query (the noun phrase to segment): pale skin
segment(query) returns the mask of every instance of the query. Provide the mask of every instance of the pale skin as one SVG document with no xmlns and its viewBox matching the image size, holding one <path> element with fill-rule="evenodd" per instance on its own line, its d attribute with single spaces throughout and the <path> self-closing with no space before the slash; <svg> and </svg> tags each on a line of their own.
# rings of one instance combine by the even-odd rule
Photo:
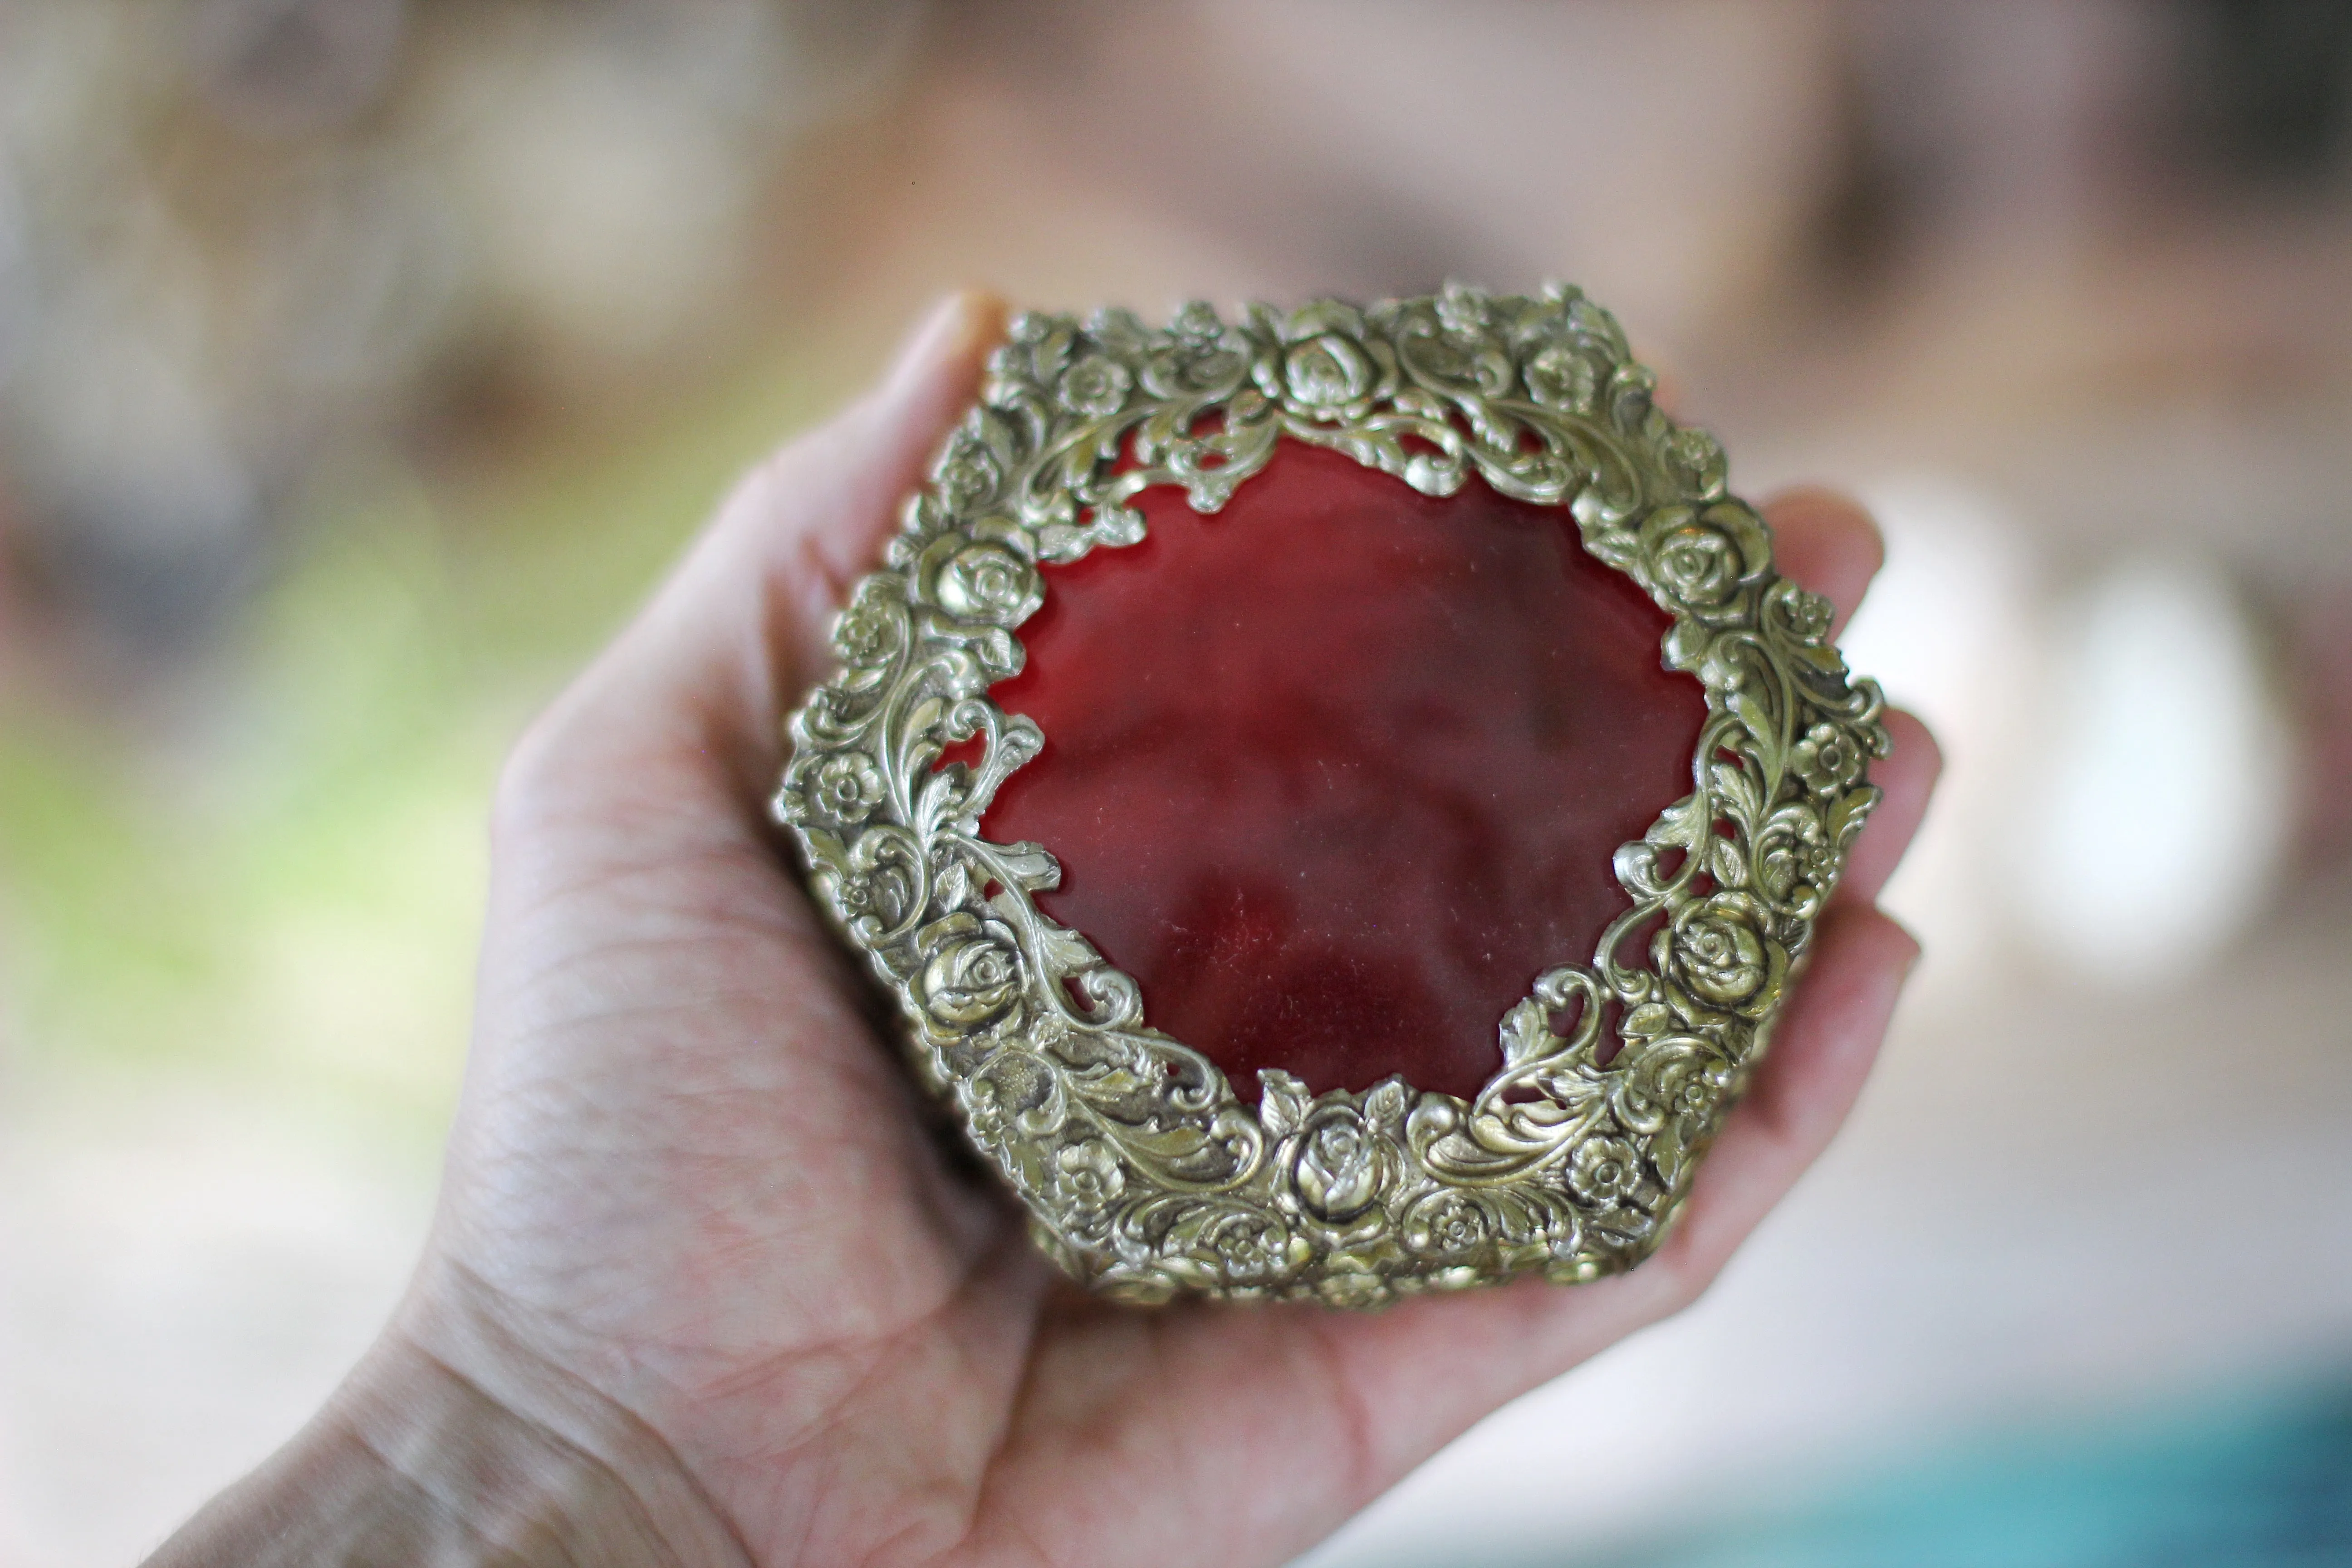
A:
<svg viewBox="0 0 2352 1568">
<path fill-rule="evenodd" d="M 163 1547 L 158 1565 L 273 1563 L 1276 1565 L 1311 1545 L 1479 1416 L 1689 1302 L 1827 1143 L 1859 1092 L 1916 946 L 1874 902 L 1924 810 L 1938 762 L 1924 729 L 1894 714 L 1895 756 L 1874 770 L 1887 796 L 1859 843 L 1774 1045 L 1661 1252 L 1631 1274 L 1576 1289 L 1530 1282 L 1357 1314 L 1310 1307 L 1116 1309 L 1078 1295 L 1029 1247 L 1012 1205 L 951 1153 L 919 1104 L 867 994 L 812 910 L 762 807 L 784 761 L 781 717 L 827 668 L 826 628 L 847 584 L 877 562 L 899 502 L 974 391 L 1003 313 L 987 296 L 958 295 L 938 308 L 876 393 L 770 458 L 740 486 L 646 610 L 523 736 L 499 782 L 476 1031 L 435 1224 L 415 1281 L 379 1343 L 308 1429 Z M 1852 502 L 1808 489 L 1769 503 L 1781 570 L 1851 613 L 1880 559 L 1875 529 Z"/>
</svg>

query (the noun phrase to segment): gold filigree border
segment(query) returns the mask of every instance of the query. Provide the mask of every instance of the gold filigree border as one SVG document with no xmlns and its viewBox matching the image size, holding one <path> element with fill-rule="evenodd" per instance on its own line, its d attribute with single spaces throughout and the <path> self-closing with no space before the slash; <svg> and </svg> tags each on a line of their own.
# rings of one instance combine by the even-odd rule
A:
<svg viewBox="0 0 2352 1568">
<path fill-rule="evenodd" d="M 914 1063 L 1030 1208 L 1036 1240 L 1074 1277 L 1120 1299 L 1309 1297 L 1353 1306 L 1535 1272 L 1584 1281 L 1627 1268 L 1654 1248 L 1754 1063 L 1853 841 L 1878 796 L 1865 765 L 1889 748 L 1875 686 L 1850 679 L 1828 637 L 1830 605 L 1776 575 L 1762 519 L 1728 492 L 1719 445 L 1665 418 L 1612 316 L 1563 286 L 1529 300 L 1453 287 L 1433 299 L 1248 309 L 1235 324 L 1195 302 L 1158 331 L 1126 311 L 1021 317 L 877 571 L 858 583 L 833 633 L 844 667 L 789 721 L 795 746 L 774 810 L 800 839 L 816 899 L 901 1007 Z M 1310 1095 L 1288 1074 L 1265 1072 L 1254 1110 L 1202 1055 L 1146 1024 L 1138 984 L 1034 903 L 1060 876 L 1045 847 L 986 840 L 979 824 L 1001 784 L 1041 748 L 1038 728 L 987 696 L 1024 658 L 1014 630 L 1044 602 L 1041 566 L 1142 538 L 1138 490 L 1172 484 L 1202 512 L 1217 510 L 1286 437 L 1333 448 L 1440 497 L 1477 475 L 1506 496 L 1569 509 L 1591 553 L 1628 574 L 1673 616 L 1664 661 L 1702 681 L 1709 713 L 1693 757 L 1692 791 L 1613 858 L 1630 905 L 1586 963 L 1550 969 L 1499 1023 L 1503 1068 L 1472 1102 L 1388 1079 L 1366 1091 Z M 1644 963 L 1622 963 L 1620 947 L 1657 918 Z M 978 760 L 937 765 L 945 749 L 978 740 Z"/>
</svg>

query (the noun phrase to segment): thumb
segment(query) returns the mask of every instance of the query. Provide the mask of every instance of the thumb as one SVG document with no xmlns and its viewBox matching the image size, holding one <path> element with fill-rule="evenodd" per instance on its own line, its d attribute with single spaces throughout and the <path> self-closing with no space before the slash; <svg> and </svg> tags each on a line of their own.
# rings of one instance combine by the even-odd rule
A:
<svg viewBox="0 0 2352 1568">
<path fill-rule="evenodd" d="M 828 661 L 827 627 L 853 580 L 874 566 L 898 521 L 898 508 L 962 411 L 975 398 L 986 354 L 1003 336 L 1005 307 L 995 296 L 968 289 L 942 300 L 913 333 L 881 384 L 834 419 L 790 441 L 741 480 L 667 582 L 635 620 L 548 712 L 535 742 L 577 733 L 604 757 L 691 751 L 720 764 L 762 794 L 782 761 L 782 714 L 813 684 Z"/>
</svg>

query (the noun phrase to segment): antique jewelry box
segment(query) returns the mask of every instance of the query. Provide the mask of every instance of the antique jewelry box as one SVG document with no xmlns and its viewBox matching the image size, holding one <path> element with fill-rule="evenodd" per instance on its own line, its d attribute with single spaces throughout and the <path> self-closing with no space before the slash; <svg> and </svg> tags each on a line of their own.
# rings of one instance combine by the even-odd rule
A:
<svg viewBox="0 0 2352 1568">
<path fill-rule="evenodd" d="M 1030 1210 L 1036 1241 L 1075 1278 L 1117 1298 L 1311 1298 L 1353 1306 L 1535 1272 L 1574 1282 L 1627 1268 L 1654 1248 L 1757 1061 L 1848 849 L 1877 798 L 1866 764 L 1888 747 L 1874 686 L 1851 679 L 1828 639 L 1828 604 L 1776 575 L 1762 518 L 1728 491 L 1718 444 L 1666 418 L 1613 318 L 1570 288 L 1518 299 L 1455 287 L 1433 299 L 1249 309 L 1234 323 L 1196 303 L 1157 329 L 1123 311 L 1020 317 L 878 570 L 857 584 L 834 631 L 842 667 L 790 721 L 794 750 L 775 809 L 800 841 L 814 896 L 898 1005 L 914 1067 Z"/>
</svg>

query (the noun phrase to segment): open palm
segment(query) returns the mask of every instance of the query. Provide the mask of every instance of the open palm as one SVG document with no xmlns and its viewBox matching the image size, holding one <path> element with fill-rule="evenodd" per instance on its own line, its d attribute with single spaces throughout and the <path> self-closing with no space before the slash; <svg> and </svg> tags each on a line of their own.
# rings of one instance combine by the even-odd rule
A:
<svg viewBox="0 0 2352 1568">
<path fill-rule="evenodd" d="M 967 401 L 1002 320 L 992 301 L 968 296 L 938 312 L 878 393 L 771 459 L 740 488 L 655 601 L 522 741 L 499 789 L 477 1036 L 428 1258 L 392 1330 L 349 1396 L 367 1449 L 485 1542 L 524 1528 L 464 1519 L 487 1460 L 458 1476 L 399 1412 L 443 1384 L 573 1462 L 575 1486 L 615 1488 L 652 1560 L 792 1563 L 1279 1563 L 1312 1543 L 1478 1416 L 1688 1300 L 1824 1144 L 1857 1092 L 1915 948 L 1871 903 L 1922 811 L 1937 764 L 1924 731 L 1898 714 L 1886 803 L 1862 840 L 1775 1046 L 1661 1253 L 1630 1276 L 1570 1289 L 1537 1281 L 1357 1315 L 1312 1307 L 1108 1308 L 1057 1282 L 1001 1193 L 961 1165 L 908 1083 L 872 1002 L 802 893 L 762 807 L 783 763 L 780 718 L 825 669 L 825 627 L 847 584 L 877 560 L 900 500 Z M 1852 505 L 1810 491 L 1772 506 L 1782 570 L 1851 611 L 1879 555 L 1874 531 Z"/>
</svg>

